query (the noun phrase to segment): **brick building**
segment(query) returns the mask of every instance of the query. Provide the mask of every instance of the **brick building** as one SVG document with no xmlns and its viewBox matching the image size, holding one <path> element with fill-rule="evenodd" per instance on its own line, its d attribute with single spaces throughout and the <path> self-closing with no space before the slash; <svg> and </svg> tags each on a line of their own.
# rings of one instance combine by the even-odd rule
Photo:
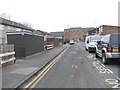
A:
<svg viewBox="0 0 120 90">
<path fill-rule="evenodd" d="M 108 25 L 101 25 L 99 28 L 99 34 L 103 35 L 116 33 L 120 33 L 120 26 L 116 26 Z"/>
<path fill-rule="evenodd" d="M 99 28 L 95 28 L 91 30 L 90 30 L 85 33 L 86 36 L 90 35 L 94 35 L 99 33 Z"/>
<path fill-rule="evenodd" d="M 84 41 L 85 35 L 86 32 L 92 30 L 96 28 L 92 27 L 87 28 L 77 27 L 73 27 L 75 28 L 65 29 L 64 30 L 64 41 L 75 40 L 76 41 L 80 40 Z"/>
</svg>

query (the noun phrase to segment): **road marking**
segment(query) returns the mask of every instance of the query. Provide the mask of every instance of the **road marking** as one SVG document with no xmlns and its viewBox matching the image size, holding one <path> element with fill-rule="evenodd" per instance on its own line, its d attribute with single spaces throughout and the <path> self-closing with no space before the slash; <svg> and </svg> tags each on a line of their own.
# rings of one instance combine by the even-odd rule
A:
<svg viewBox="0 0 120 90">
<path fill-rule="evenodd" d="M 103 64 L 100 64 L 100 62 L 95 62 L 94 60 L 93 64 L 99 72 L 100 73 L 106 74 L 105 73 L 109 74 L 113 74 L 113 71 L 112 71 L 104 66 Z"/>
<path fill-rule="evenodd" d="M 104 68 L 106 66 L 102 64 L 101 64 Z"/>
<path fill-rule="evenodd" d="M 76 64 L 75 68 L 77 69 L 78 68 Z"/>
<path fill-rule="evenodd" d="M 107 71 L 113 74 L 113 71 L 109 70 L 111 69 L 106 69 Z"/>
<path fill-rule="evenodd" d="M 106 79 L 106 82 L 109 84 L 117 84 L 118 82 L 118 80 L 116 79 Z"/>
<path fill-rule="evenodd" d="M 120 84 L 117 79 L 106 79 L 107 84 L 112 85 L 112 88 L 120 88 Z"/>
<path fill-rule="evenodd" d="M 50 62 L 50 64 L 45 67 L 38 75 L 38 76 L 35 77 L 30 83 L 25 86 L 25 88 L 30 88 L 30 89 L 34 88 L 37 84 L 39 81 L 40 83 L 40 81 L 48 72 L 55 64 L 57 61 L 58 63 L 58 61 L 61 57 L 67 50 L 69 47 L 67 47 L 64 51 L 53 60 Z"/>
<path fill-rule="evenodd" d="M 83 57 L 78 57 L 78 59 L 81 59 Z"/>
<path fill-rule="evenodd" d="M 120 79 L 119 77 L 118 77 L 117 78 L 119 81 Z"/>
</svg>

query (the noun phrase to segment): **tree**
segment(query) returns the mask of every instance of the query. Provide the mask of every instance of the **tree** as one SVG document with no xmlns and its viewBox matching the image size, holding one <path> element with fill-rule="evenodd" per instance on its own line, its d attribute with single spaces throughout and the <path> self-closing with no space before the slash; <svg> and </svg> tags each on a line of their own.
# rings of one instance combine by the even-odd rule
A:
<svg viewBox="0 0 120 90">
<path fill-rule="evenodd" d="M 2 13 L 1 15 L 1 19 L 2 18 L 6 19 L 11 20 L 11 15 L 7 15 L 6 13 Z"/>
<path fill-rule="evenodd" d="M 28 28 L 33 29 L 33 25 L 30 23 L 26 22 L 22 22 L 22 24 Z"/>
</svg>

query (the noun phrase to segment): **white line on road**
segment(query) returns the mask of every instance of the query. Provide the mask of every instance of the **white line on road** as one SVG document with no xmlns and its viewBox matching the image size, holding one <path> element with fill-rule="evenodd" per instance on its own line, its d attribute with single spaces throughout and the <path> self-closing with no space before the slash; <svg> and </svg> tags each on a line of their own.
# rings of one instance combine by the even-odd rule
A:
<svg viewBox="0 0 120 90">
<path fill-rule="evenodd" d="M 78 57 L 80 59 L 83 57 Z"/>
<path fill-rule="evenodd" d="M 104 68 L 106 66 L 102 64 L 101 64 Z"/>
<path fill-rule="evenodd" d="M 77 69 L 78 68 L 76 64 L 75 68 Z"/>
<path fill-rule="evenodd" d="M 112 71 L 104 66 L 105 65 L 100 64 L 100 62 L 93 62 L 93 64 L 99 72 L 100 73 L 104 73 L 102 74 L 108 73 L 109 74 L 113 74 L 113 71 Z"/>
<path fill-rule="evenodd" d="M 113 88 L 120 88 L 120 84 L 117 79 L 106 79 L 107 84 L 112 85 L 112 89 Z M 117 89 L 117 90 L 118 90 L 119 89 Z"/>
</svg>

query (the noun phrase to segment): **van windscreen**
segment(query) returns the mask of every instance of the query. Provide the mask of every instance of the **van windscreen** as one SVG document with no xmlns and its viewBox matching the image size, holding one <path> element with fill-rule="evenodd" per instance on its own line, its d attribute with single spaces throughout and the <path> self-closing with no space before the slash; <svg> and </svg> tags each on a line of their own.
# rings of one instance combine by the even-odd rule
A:
<svg viewBox="0 0 120 90">
<path fill-rule="evenodd" d="M 93 42 L 100 41 L 101 39 L 100 35 L 99 37 L 97 36 L 95 37 L 90 37 L 90 42 Z"/>
</svg>

